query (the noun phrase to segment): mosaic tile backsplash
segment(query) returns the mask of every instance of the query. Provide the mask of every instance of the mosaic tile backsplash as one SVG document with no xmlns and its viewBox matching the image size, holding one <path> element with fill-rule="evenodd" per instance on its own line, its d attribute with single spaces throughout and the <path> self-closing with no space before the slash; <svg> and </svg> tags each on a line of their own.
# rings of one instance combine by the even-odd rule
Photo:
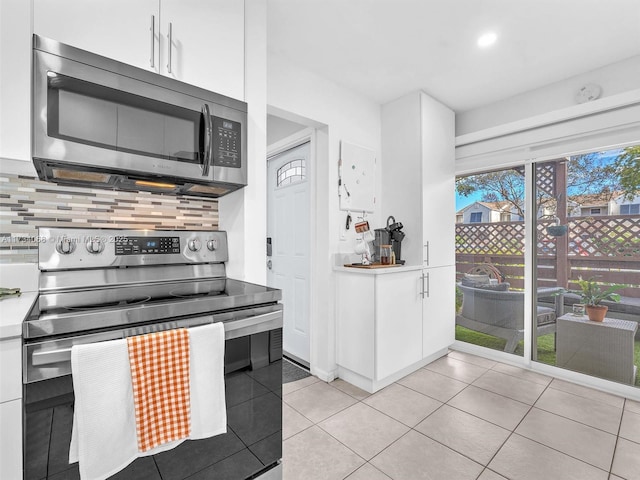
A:
<svg viewBox="0 0 640 480">
<path fill-rule="evenodd" d="M 18 175 L 0 174 L 0 263 L 37 263 L 37 227 L 114 228 L 168 230 L 218 230 L 218 200 L 197 197 L 173 196 L 144 192 L 130 192 L 63 186 L 52 183 L 43 182 L 36 178 Z"/>
</svg>

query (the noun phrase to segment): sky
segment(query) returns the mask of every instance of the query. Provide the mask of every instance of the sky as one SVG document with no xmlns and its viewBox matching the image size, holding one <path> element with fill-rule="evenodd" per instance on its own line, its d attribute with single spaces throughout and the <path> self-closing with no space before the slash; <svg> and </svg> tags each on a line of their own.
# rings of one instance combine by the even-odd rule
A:
<svg viewBox="0 0 640 480">
<path fill-rule="evenodd" d="M 480 191 L 472 194 L 468 196 L 462 196 L 456 192 L 456 212 L 469 205 L 481 200 L 484 192 Z M 612 150 L 600 152 L 600 159 L 608 163 L 616 159 L 622 151 L 621 149 Z"/>
<path fill-rule="evenodd" d="M 476 192 L 468 196 L 462 196 L 456 192 L 456 212 L 465 207 L 475 202 L 480 200 L 483 195 L 483 192 Z"/>
</svg>

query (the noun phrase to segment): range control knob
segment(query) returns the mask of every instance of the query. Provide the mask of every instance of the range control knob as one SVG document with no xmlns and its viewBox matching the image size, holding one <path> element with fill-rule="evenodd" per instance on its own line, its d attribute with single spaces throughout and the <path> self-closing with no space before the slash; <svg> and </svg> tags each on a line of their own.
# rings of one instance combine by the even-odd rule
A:
<svg viewBox="0 0 640 480">
<path fill-rule="evenodd" d="M 199 251 L 201 247 L 201 243 L 199 239 L 196 238 L 188 241 L 188 246 L 189 250 L 194 251 L 194 252 Z"/>
<path fill-rule="evenodd" d="M 211 251 L 213 251 L 217 249 L 218 245 L 218 243 L 216 239 L 212 239 L 207 242 L 207 248 Z"/>
<path fill-rule="evenodd" d="M 65 255 L 70 254 L 74 252 L 76 247 L 76 241 L 68 237 L 64 237 L 58 241 L 56 245 L 56 249 L 58 253 Z"/>
<path fill-rule="evenodd" d="M 103 241 L 98 238 L 94 238 L 89 240 L 86 244 L 86 248 L 89 253 L 94 254 L 98 254 L 102 252 L 104 250 L 105 246 Z"/>
</svg>

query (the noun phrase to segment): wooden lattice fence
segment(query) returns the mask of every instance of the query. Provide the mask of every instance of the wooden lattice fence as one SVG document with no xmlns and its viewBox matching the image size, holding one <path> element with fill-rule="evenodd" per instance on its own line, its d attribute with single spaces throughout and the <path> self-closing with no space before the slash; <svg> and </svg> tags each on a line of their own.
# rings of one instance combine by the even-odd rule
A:
<svg viewBox="0 0 640 480">
<path fill-rule="evenodd" d="M 557 286 L 558 260 L 567 262 L 568 288 L 575 288 L 575 281 L 579 277 L 596 277 L 601 283 L 625 283 L 631 287 L 620 291 L 623 296 L 640 298 L 640 216 L 614 216 L 570 217 L 567 235 L 560 237 L 554 237 L 547 234 L 546 229 L 553 222 L 537 221 L 536 253 L 538 285 L 543 286 Z M 457 270 L 459 277 L 473 266 L 482 263 L 491 263 L 503 272 L 513 288 L 524 288 L 524 222 L 499 222 L 494 223 L 456 224 L 456 252 Z M 557 258 L 558 242 L 567 242 L 565 258 Z"/>
</svg>

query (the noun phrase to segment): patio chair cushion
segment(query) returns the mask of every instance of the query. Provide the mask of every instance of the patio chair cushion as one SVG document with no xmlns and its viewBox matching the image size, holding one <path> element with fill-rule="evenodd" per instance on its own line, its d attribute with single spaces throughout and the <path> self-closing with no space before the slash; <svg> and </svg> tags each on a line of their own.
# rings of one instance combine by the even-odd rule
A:
<svg viewBox="0 0 640 480">
<path fill-rule="evenodd" d="M 461 310 L 456 317 L 456 323 L 466 328 L 502 338 L 508 340 L 504 350 L 513 352 L 518 342 L 524 335 L 524 291 L 498 291 L 466 286 L 461 283 L 457 286 L 463 292 L 463 301 Z M 547 307 L 537 307 L 537 327 L 536 332 L 537 336 L 555 332 L 556 315 L 555 310 Z"/>
<path fill-rule="evenodd" d="M 490 285 L 490 279 L 489 275 L 483 274 L 476 275 L 474 274 L 465 274 L 461 280 L 463 285 L 473 287 L 480 285 Z"/>
<path fill-rule="evenodd" d="M 510 286 L 511 285 L 507 282 L 502 282 L 504 283 L 492 284 L 485 284 L 475 285 L 474 288 L 483 289 L 483 290 L 500 291 L 508 291 Z"/>
</svg>

